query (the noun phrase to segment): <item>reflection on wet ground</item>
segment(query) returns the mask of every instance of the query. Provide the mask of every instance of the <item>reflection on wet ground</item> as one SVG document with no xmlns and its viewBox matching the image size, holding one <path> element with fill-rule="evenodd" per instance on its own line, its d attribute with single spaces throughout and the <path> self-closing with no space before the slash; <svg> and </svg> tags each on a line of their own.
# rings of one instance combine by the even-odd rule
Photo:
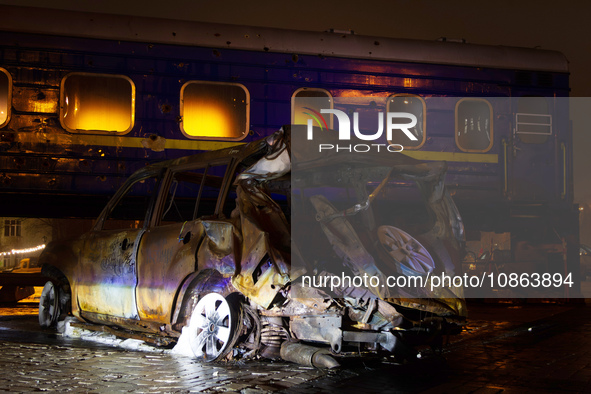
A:
<svg viewBox="0 0 591 394">
<path fill-rule="evenodd" d="M 448 339 L 441 354 L 423 348 L 422 359 L 400 365 L 388 359 L 358 360 L 343 360 L 343 367 L 336 371 L 325 371 L 283 362 L 257 361 L 227 364 L 202 364 L 194 360 L 160 353 L 135 352 L 82 340 L 66 339 L 51 331 L 43 331 L 38 328 L 36 304 L 22 304 L 0 310 L 0 390 L 19 391 L 37 391 L 107 392 L 120 391 L 147 392 L 224 392 L 261 393 L 282 391 L 295 393 L 316 392 L 467 392 L 539 392 L 550 391 L 591 392 L 591 337 L 587 336 L 591 328 L 591 309 L 583 306 L 542 303 L 529 304 L 523 303 L 504 304 L 470 303 L 470 320 L 462 334 Z"/>
</svg>

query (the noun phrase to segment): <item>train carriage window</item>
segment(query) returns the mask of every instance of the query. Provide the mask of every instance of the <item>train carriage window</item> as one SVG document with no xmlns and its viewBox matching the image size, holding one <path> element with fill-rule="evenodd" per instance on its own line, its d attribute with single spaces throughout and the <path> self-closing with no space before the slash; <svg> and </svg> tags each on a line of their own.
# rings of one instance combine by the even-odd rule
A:
<svg viewBox="0 0 591 394">
<path fill-rule="evenodd" d="M 133 83 L 128 77 L 121 75 L 95 74 L 84 73 L 71 73 L 62 79 L 60 98 L 60 122 L 65 129 L 71 132 L 102 132 L 127 133 L 133 128 L 134 122 L 135 100 L 135 87 Z"/>
<path fill-rule="evenodd" d="M 12 80 L 10 75 L 6 69 L 0 68 L 0 128 L 8 124 L 10 117 L 11 102 L 12 88 Z"/>
<path fill-rule="evenodd" d="M 516 126 L 515 130 L 520 140 L 525 143 L 541 144 L 546 142 L 552 133 L 552 117 L 549 110 L 547 99 L 543 97 L 520 97 L 518 101 L 516 117 Z"/>
<path fill-rule="evenodd" d="M 326 127 L 332 130 L 332 116 L 326 114 L 319 116 L 321 109 L 333 109 L 333 102 L 331 94 L 326 89 L 308 88 L 300 88 L 293 93 L 292 98 L 298 100 L 292 100 L 292 124 L 301 125 L 306 125 L 309 118 L 313 118 L 315 122 L 320 123 L 321 127 Z M 317 126 L 320 124 L 314 124 Z"/>
<path fill-rule="evenodd" d="M 405 94 L 390 96 L 387 103 L 387 112 L 403 112 L 410 113 L 416 116 L 417 120 L 417 125 L 409 130 L 417 139 L 416 141 L 410 139 L 400 130 L 394 130 L 390 144 L 400 144 L 406 149 L 418 149 L 422 147 L 426 139 L 426 118 L 425 120 L 426 108 L 425 101 L 418 96 Z"/>
<path fill-rule="evenodd" d="M 488 101 L 480 98 L 465 98 L 458 101 L 455 111 L 455 136 L 456 144 L 460 150 L 467 152 L 485 152 L 491 149 L 493 144 L 493 124 L 492 107 Z"/>
<path fill-rule="evenodd" d="M 201 81 L 189 81 L 182 86 L 181 91 L 180 111 L 182 120 L 181 125 L 181 130 L 188 138 L 197 139 L 218 139 L 241 140 L 249 133 L 249 93 L 245 86 L 235 83 L 224 83 Z"/>
</svg>

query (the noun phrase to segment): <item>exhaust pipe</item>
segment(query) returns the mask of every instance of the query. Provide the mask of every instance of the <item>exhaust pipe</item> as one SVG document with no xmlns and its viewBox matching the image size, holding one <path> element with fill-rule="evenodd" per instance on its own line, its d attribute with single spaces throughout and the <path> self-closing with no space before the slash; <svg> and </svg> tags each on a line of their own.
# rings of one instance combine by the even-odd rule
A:
<svg viewBox="0 0 591 394">
<path fill-rule="evenodd" d="M 332 357 L 328 353 L 328 349 L 322 349 L 294 342 L 285 341 L 281 346 L 280 353 L 281 358 L 287 361 L 303 365 L 320 368 L 335 368 L 341 365 Z"/>
</svg>

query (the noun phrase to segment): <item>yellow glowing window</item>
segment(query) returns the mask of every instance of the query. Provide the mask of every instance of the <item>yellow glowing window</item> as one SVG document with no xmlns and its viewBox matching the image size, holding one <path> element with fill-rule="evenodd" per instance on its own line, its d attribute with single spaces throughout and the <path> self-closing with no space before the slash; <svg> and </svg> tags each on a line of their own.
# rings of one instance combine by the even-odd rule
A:
<svg viewBox="0 0 591 394">
<path fill-rule="evenodd" d="M 11 94 L 12 90 L 11 83 L 12 82 L 10 74 L 4 69 L 0 68 L 0 127 L 4 127 L 8 123 L 10 115 L 11 101 Z"/>
<path fill-rule="evenodd" d="M 387 104 L 387 112 L 393 112 L 410 113 L 416 116 L 417 122 L 415 126 L 408 130 L 415 136 L 416 140 L 412 140 L 400 130 L 393 130 L 392 140 L 388 142 L 395 144 L 400 144 L 406 149 L 418 149 L 424 145 L 426 138 L 426 121 L 425 117 L 426 109 L 425 101 L 420 97 L 413 95 L 402 94 L 400 95 L 389 96 Z M 405 123 L 403 119 L 400 123 Z"/>
<path fill-rule="evenodd" d="M 188 138 L 224 139 L 240 140 L 246 136 L 249 129 L 249 92 L 243 85 L 238 84 L 196 81 L 188 81 L 181 89 L 181 130 Z"/>
<path fill-rule="evenodd" d="M 328 128 L 332 128 L 332 116 L 325 114 L 320 117 L 320 109 L 333 109 L 333 102 L 332 97 L 329 92 L 323 89 L 309 88 L 302 88 L 295 91 L 292 98 L 296 100 L 292 100 L 292 124 L 299 125 L 306 125 L 311 117 L 314 121 L 314 125 L 323 124 L 325 120 Z"/>
<path fill-rule="evenodd" d="M 135 88 L 133 83 L 127 76 L 117 75 L 78 73 L 71 73 L 62 80 L 60 103 L 60 120 L 63 127 L 68 131 L 77 132 L 91 131 L 125 133 L 130 131 L 134 124 L 135 98 Z"/>
</svg>

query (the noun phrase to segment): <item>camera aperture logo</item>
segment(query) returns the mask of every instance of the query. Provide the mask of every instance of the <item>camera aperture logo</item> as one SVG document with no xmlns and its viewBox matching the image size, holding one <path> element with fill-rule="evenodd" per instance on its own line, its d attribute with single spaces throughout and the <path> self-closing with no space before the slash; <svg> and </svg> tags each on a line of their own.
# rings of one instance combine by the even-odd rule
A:
<svg viewBox="0 0 591 394">
<path fill-rule="evenodd" d="M 323 114 L 331 114 L 335 116 L 338 121 L 338 137 L 339 141 L 351 141 L 352 135 L 351 129 L 353 129 L 353 135 L 358 139 L 364 141 L 372 141 L 375 143 L 349 144 L 336 144 L 320 143 L 318 147 L 319 152 L 334 151 L 338 152 L 343 151 L 360 153 L 372 151 L 402 152 L 404 149 L 403 145 L 391 143 L 394 130 L 400 130 L 410 141 L 417 141 L 417 137 L 409 130 L 417 125 L 417 118 L 414 114 L 405 112 L 378 112 L 378 124 L 377 131 L 372 134 L 365 134 L 361 132 L 359 124 L 359 112 L 353 112 L 353 121 L 351 122 L 349 115 L 343 111 L 336 109 L 320 109 L 320 112 L 308 107 L 302 107 L 306 111 L 302 112 L 309 117 L 307 120 L 307 140 L 314 140 L 314 122 L 319 126 L 321 132 L 329 128 Z M 386 138 L 388 144 L 376 142 L 384 135 L 384 128 L 386 133 Z M 407 123 L 400 123 L 400 120 L 407 120 Z"/>
</svg>

